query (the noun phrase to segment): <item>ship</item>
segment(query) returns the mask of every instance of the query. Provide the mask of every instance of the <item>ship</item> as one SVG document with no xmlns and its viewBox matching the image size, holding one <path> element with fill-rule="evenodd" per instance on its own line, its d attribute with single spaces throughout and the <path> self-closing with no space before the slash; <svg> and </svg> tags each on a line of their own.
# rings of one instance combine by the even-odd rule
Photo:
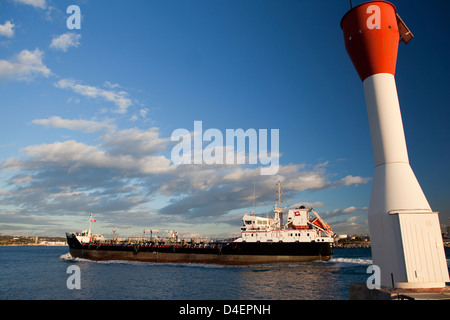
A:
<svg viewBox="0 0 450 320">
<path fill-rule="evenodd" d="M 281 202 L 281 184 L 278 182 L 278 199 L 275 203 L 272 216 L 256 216 L 253 211 L 244 214 L 239 237 L 226 240 L 180 239 L 176 230 L 146 229 L 142 232 L 149 234 L 149 237 L 135 237 L 124 239 L 115 237 L 107 238 L 100 234 L 93 234 L 91 230 L 92 222 L 96 221 L 91 214 L 89 220 L 89 229 L 78 233 L 72 232 L 66 232 L 67 241 L 71 257 L 99 261 L 119 260 L 161 263 L 195 263 L 233 265 L 244 265 L 274 263 L 321 261 L 327 261 L 332 259 L 335 235 L 330 227 L 313 208 L 300 207 L 288 210 L 287 222 L 283 224 L 283 210 L 280 206 Z"/>
</svg>

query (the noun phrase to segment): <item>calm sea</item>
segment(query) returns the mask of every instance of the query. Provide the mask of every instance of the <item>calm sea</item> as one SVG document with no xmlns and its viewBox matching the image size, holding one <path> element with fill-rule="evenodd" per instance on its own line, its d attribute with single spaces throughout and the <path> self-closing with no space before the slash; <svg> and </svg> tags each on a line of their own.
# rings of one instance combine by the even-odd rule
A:
<svg viewBox="0 0 450 320">
<path fill-rule="evenodd" d="M 348 300 L 350 282 L 365 282 L 369 275 L 366 271 L 368 266 L 372 263 L 370 249 L 335 249 L 334 258 L 327 262 L 318 262 L 287 264 L 273 264 L 250 266 L 224 266 L 200 264 L 166 264 L 121 262 L 117 261 L 107 262 L 95 262 L 79 259 L 72 259 L 68 253 L 68 247 L 0 247 L 0 300 L 100 300 L 121 299 L 144 300 Z M 71 274 L 66 270 L 72 265 L 79 266 L 81 289 L 68 289 L 67 281 Z M 450 253 L 447 247 L 446 252 L 448 258 Z"/>
</svg>

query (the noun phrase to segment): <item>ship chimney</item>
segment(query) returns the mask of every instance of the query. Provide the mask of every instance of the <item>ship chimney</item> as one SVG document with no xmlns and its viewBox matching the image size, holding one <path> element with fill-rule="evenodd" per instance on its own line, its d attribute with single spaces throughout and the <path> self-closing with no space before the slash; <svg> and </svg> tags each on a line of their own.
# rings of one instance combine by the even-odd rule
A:
<svg viewBox="0 0 450 320">
<path fill-rule="evenodd" d="M 370 1 L 354 7 L 345 14 L 341 21 L 346 50 L 363 84 L 368 115 L 375 169 L 368 216 L 373 263 L 380 267 L 381 287 L 408 288 L 442 288 L 449 279 L 448 271 L 437 212 L 433 212 L 410 166 L 396 86 L 395 73 L 399 40 L 407 43 L 411 40 L 412 34 L 398 15 L 394 5 L 386 1 Z"/>
</svg>

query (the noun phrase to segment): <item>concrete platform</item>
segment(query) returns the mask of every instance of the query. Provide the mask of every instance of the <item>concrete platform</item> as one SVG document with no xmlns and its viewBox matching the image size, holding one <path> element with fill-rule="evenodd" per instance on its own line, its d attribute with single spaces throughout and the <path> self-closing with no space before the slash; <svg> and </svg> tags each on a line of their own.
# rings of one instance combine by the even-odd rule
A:
<svg viewBox="0 0 450 320">
<path fill-rule="evenodd" d="M 350 283 L 349 298 L 351 300 L 450 300 L 450 286 L 447 285 L 445 288 L 421 289 L 394 289 L 390 288 L 368 289 L 366 283 Z"/>
</svg>

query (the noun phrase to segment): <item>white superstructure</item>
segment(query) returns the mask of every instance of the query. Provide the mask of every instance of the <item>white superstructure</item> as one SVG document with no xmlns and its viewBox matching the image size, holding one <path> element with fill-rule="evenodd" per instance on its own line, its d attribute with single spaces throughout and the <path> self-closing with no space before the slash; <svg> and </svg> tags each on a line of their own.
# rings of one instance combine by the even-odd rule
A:
<svg viewBox="0 0 450 320">
<path fill-rule="evenodd" d="M 252 213 L 243 215 L 243 225 L 241 228 L 241 237 L 235 240 L 235 242 L 303 242 L 307 243 L 318 242 L 323 242 L 334 243 L 334 234 L 330 226 L 322 220 L 318 213 L 311 208 L 301 207 L 297 209 L 290 209 L 288 212 L 287 223 L 283 226 L 282 219 L 283 210 L 280 206 L 281 198 L 281 186 L 279 182 L 278 187 L 278 192 L 279 196 L 278 205 L 275 202 L 274 217 L 265 217 L 257 216 Z"/>
<path fill-rule="evenodd" d="M 89 220 L 89 229 L 75 234 L 76 237 L 81 244 L 85 243 L 89 243 L 93 241 L 101 241 L 105 240 L 104 236 L 101 234 L 92 234 L 92 222 L 96 222 L 97 221 L 93 218 L 93 214 L 91 212 Z"/>
</svg>

